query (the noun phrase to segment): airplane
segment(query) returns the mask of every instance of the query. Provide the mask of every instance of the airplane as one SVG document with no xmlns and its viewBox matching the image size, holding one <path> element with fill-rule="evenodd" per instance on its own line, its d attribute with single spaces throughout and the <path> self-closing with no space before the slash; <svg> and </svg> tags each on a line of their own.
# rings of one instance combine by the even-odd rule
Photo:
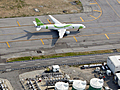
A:
<svg viewBox="0 0 120 90">
<path fill-rule="evenodd" d="M 45 25 L 37 18 L 36 17 L 34 22 L 33 20 L 33 22 L 36 28 L 36 31 L 38 31 L 42 29 L 56 30 L 59 32 L 59 38 L 63 38 L 64 34 L 70 34 L 70 31 L 66 31 L 66 29 L 79 29 L 76 31 L 80 31 L 78 30 L 86 27 L 82 24 L 64 24 L 60 22 L 51 15 L 49 15 L 49 16 L 55 24 L 51 24 Z"/>
</svg>

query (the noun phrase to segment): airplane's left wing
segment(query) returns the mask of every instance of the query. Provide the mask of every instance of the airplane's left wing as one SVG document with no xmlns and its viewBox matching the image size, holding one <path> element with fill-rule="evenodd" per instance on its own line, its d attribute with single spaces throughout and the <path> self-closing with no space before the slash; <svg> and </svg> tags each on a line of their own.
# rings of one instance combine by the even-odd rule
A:
<svg viewBox="0 0 120 90">
<path fill-rule="evenodd" d="M 66 29 L 60 29 L 58 30 L 59 34 L 59 38 L 63 38 L 64 35 L 66 31 Z"/>
<path fill-rule="evenodd" d="M 61 22 L 60 22 L 51 15 L 49 15 L 49 16 L 55 24 L 61 24 Z"/>
</svg>

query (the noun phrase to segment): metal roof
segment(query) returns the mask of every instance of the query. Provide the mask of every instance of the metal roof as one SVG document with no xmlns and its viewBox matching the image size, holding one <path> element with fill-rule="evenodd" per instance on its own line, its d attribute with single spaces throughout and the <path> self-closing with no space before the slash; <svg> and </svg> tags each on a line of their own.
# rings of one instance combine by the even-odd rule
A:
<svg viewBox="0 0 120 90">
<path fill-rule="evenodd" d="M 112 61 L 115 66 L 120 66 L 120 55 L 116 55 L 114 56 L 109 56 L 110 60 Z"/>
</svg>

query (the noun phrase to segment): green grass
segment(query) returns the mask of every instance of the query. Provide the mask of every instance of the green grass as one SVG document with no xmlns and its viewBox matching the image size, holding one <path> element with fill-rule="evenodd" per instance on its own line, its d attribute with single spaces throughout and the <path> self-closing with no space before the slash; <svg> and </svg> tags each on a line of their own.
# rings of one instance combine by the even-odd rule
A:
<svg viewBox="0 0 120 90">
<path fill-rule="evenodd" d="M 107 53 L 111 53 L 114 51 L 112 50 L 98 50 L 100 51 L 95 51 L 81 52 L 77 52 L 65 53 L 57 54 L 49 55 L 35 56 L 29 56 L 25 57 L 13 58 L 7 60 L 7 62 L 21 61 L 30 60 L 40 59 L 53 58 L 63 57 L 72 56 L 85 55 L 98 54 Z"/>
</svg>

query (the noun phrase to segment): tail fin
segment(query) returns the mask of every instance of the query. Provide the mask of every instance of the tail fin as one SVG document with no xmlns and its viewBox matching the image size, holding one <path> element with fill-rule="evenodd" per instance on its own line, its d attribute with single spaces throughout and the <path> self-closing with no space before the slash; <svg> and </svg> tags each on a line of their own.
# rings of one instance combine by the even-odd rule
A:
<svg viewBox="0 0 120 90">
<path fill-rule="evenodd" d="M 35 20 L 37 24 L 37 26 L 45 25 L 37 18 L 35 18 Z"/>
</svg>

